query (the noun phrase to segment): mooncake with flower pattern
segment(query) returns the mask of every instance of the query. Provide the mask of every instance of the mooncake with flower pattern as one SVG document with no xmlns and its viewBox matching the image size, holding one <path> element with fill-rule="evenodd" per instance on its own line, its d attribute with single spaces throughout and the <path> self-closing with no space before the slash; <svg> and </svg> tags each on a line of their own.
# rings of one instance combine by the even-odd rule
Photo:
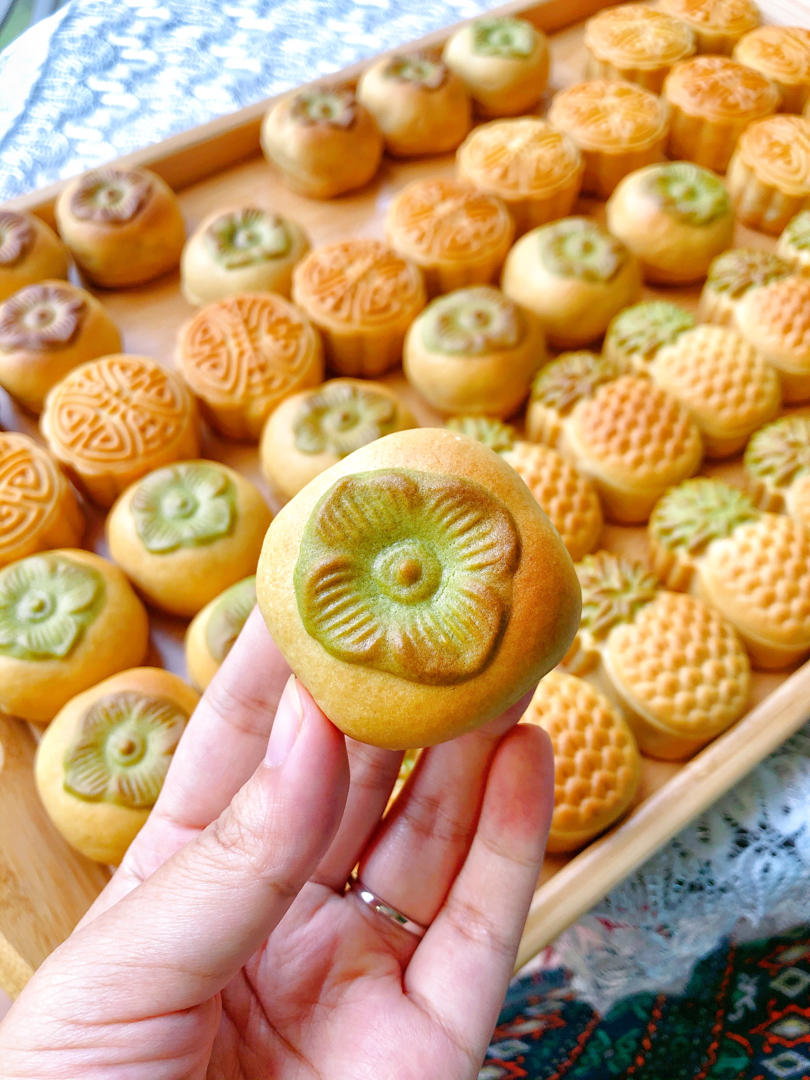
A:
<svg viewBox="0 0 810 1080">
<path fill-rule="evenodd" d="M 716 257 L 709 266 L 707 277 L 700 295 L 698 314 L 701 321 L 726 326 L 734 326 L 736 304 L 752 289 L 792 275 L 796 269 L 786 257 L 765 249 L 743 248 L 732 248 Z"/>
<path fill-rule="evenodd" d="M 742 335 L 779 374 L 783 400 L 792 403 L 810 399 L 810 276 L 798 275 L 778 280 L 749 291 L 735 307 L 735 321 Z"/>
<path fill-rule="evenodd" d="M 734 59 L 758 71 L 772 81 L 780 91 L 781 96 L 780 109 L 787 113 L 801 113 L 810 98 L 810 28 L 783 26 L 762 26 L 749 31 L 737 43 L 732 54 Z"/>
<path fill-rule="evenodd" d="M 588 20 L 585 27 L 584 45 L 586 52 L 585 76 L 589 79 L 620 79 L 635 83 L 654 93 L 660 92 L 667 73 L 674 63 L 692 56 L 696 50 L 695 36 L 690 26 L 682 20 L 651 6 L 626 3 L 600 11 Z"/>
<path fill-rule="evenodd" d="M 779 114 L 751 123 L 740 137 L 729 165 L 727 181 L 738 218 L 745 225 L 773 235 L 779 234 L 796 214 L 810 206 L 810 119 L 789 115 Z"/>
<path fill-rule="evenodd" d="M 747 483 L 758 508 L 770 512 L 784 512 L 810 524 L 810 417 L 803 415 L 791 415 L 779 418 L 753 434 L 746 447 L 743 460 Z"/>
<path fill-rule="evenodd" d="M 38 215 L 2 209 L 0 213 L 0 302 L 25 287 L 47 279 L 67 279 L 69 267 L 69 256 L 66 248 L 57 235 Z"/>
<path fill-rule="evenodd" d="M 207 687 L 230 651 L 256 603 L 255 575 L 251 575 L 230 586 L 204 606 L 194 617 L 188 627 L 185 637 L 185 657 L 190 682 L 201 691 Z"/>
</svg>

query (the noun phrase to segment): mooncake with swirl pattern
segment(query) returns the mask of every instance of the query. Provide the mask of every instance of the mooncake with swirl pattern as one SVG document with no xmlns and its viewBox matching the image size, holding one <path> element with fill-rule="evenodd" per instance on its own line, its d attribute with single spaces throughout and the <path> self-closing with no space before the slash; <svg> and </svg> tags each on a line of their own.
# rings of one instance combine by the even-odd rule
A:
<svg viewBox="0 0 810 1080">
<path fill-rule="evenodd" d="M 777 86 L 781 95 L 780 110 L 790 113 L 801 113 L 810 98 L 810 29 L 784 26 L 765 26 L 751 30 L 740 39 L 734 49 L 733 58 L 765 75 Z"/>
<path fill-rule="evenodd" d="M 0 213 L 0 302 L 26 286 L 48 279 L 67 279 L 70 259 L 67 250 L 57 235 L 37 215 L 2 209 Z"/>
<path fill-rule="evenodd" d="M 667 73 L 673 64 L 693 55 L 697 49 L 694 34 L 688 23 L 650 6 L 634 3 L 607 8 L 591 17 L 586 23 L 584 41 L 586 52 L 586 79 L 621 79 L 635 83 L 655 93 L 659 93 Z"/>
<path fill-rule="evenodd" d="M 781 232 L 796 214 L 810 207 L 810 119 L 780 114 L 751 123 L 740 137 L 729 166 L 727 181 L 739 220 L 750 227 L 775 235 Z"/>
<path fill-rule="evenodd" d="M 660 9 L 676 16 L 690 25 L 694 32 L 699 53 L 730 55 L 737 41 L 746 33 L 759 25 L 760 15 L 756 4 L 751 0 L 657 0 Z"/>
</svg>

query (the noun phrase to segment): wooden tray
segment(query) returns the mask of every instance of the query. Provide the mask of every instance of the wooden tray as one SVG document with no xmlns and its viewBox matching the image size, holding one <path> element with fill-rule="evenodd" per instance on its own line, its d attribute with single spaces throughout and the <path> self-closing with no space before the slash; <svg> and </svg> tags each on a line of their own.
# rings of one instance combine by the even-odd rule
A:
<svg viewBox="0 0 810 1080">
<path fill-rule="evenodd" d="M 521 945 L 519 964 L 525 962 L 802 725 L 810 712 L 810 661 L 792 675 L 755 674 L 750 713 L 686 765 L 644 760 L 643 782 L 635 808 L 623 823 L 573 857 L 547 857 Z M 410 162 L 385 161 L 377 180 L 359 193 L 327 202 L 314 202 L 289 192 L 258 153 L 258 129 L 266 101 L 120 160 L 122 164 L 150 166 L 178 190 L 189 231 L 210 211 L 254 200 L 303 222 L 315 245 L 352 235 L 382 236 L 382 218 L 393 193 L 415 177 L 452 174 L 453 155 Z M 31 972 L 66 935 L 104 885 L 108 872 L 70 851 L 47 820 L 34 791 L 32 772 L 35 735 L 21 722 L 0 717 L 0 987 L 17 993 Z M 122 330 L 126 351 L 147 354 L 171 364 L 176 329 L 192 312 L 179 293 L 176 274 L 140 288 L 98 294 Z M 582 77 L 582 26 L 573 24 L 610 5 L 606 0 L 548 0 L 539 4 L 511 3 L 498 11 L 524 15 L 552 36 L 552 82 L 539 111 L 544 112 L 553 91 Z M 182 649 L 183 621 L 152 613 L 152 661 L 185 675 Z M 255 446 L 226 441 L 209 434 L 203 452 L 243 471 L 269 493 L 259 473 Z M 644 529 L 608 526 L 603 537 L 607 547 L 644 556 Z M 53 202 L 62 184 L 9 202 L 11 208 L 33 211 L 52 222 Z M 435 423 L 438 419 L 397 374 L 387 380 L 403 391 L 421 424 Z M 7 428 L 36 432 L 35 423 L 4 399 L 0 404 L 0 420 Z M 103 553 L 103 515 L 92 510 L 88 544 Z M 694 309 L 700 289 L 667 289 L 666 296 Z M 738 227 L 737 244 L 770 246 L 768 238 Z M 709 467 L 708 472 L 731 479 L 740 478 L 739 462 Z M 603 218 L 603 203 L 582 198 L 576 211 Z M 368 60 L 319 83 L 356 80 Z M 422 47 L 440 44 L 450 32 L 445 30 L 420 39 Z"/>
</svg>

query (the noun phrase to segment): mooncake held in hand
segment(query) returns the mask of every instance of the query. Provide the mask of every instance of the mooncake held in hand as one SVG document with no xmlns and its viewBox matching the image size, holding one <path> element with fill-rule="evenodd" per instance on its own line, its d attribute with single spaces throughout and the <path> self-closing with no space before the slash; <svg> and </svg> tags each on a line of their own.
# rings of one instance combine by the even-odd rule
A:
<svg viewBox="0 0 810 1080">
<path fill-rule="evenodd" d="M 810 524 L 810 415 L 791 415 L 779 418 L 753 434 L 748 443 L 743 458 L 747 483 L 758 506 L 763 510 L 771 512 L 784 512 Z"/>
<path fill-rule="evenodd" d="M 258 601 L 267 626 L 293 670 L 337 727 L 360 741 L 397 749 L 434 744 L 478 727 L 519 699 L 563 656 L 575 632 L 579 616 L 579 591 L 572 563 L 564 545 L 522 480 L 497 454 L 475 441 L 442 429 L 417 429 L 390 435 L 362 449 L 318 477 L 278 514 L 267 534 L 257 576 Z"/>
<path fill-rule="evenodd" d="M 48 279 L 67 279 L 69 267 L 69 256 L 66 248 L 57 235 L 37 215 L 7 210 L 0 210 L 0 302 L 26 286 Z"/>
<path fill-rule="evenodd" d="M 190 623 L 185 636 L 185 656 L 189 679 L 201 691 L 207 687 L 230 651 L 256 603 L 255 574 L 227 588 L 200 610 Z"/>
<path fill-rule="evenodd" d="M 117 865 L 149 815 L 157 799 L 181 735 L 198 701 L 198 695 L 175 674 L 156 668 L 143 667 L 120 672 L 70 700 L 60 711 L 42 737 L 35 760 L 35 777 L 38 793 L 52 822 L 68 842 L 87 857 L 103 863 Z"/>
<path fill-rule="evenodd" d="M 145 609 L 120 569 L 98 555 L 76 549 L 60 549 L 31 555 L 0 569 L 0 711 L 37 723 L 47 723 L 70 698 L 113 673 L 142 662 L 148 643 L 148 623 Z"/>
</svg>

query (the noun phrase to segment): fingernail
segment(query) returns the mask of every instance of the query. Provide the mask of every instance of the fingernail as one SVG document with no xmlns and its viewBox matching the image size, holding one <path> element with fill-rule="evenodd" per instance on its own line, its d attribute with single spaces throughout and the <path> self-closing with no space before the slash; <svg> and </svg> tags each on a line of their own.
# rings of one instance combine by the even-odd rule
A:
<svg viewBox="0 0 810 1080">
<path fill-rule="evenodd" d="M 273 724 L 265 756 L 265 764 L 269 767 L 279 767 L 286 761 L 296 741 L 302 725 L 303 717 L 303 706 L 294 675 L 290 675 L 280 699 L 278 709 Z"/>
</svg>

